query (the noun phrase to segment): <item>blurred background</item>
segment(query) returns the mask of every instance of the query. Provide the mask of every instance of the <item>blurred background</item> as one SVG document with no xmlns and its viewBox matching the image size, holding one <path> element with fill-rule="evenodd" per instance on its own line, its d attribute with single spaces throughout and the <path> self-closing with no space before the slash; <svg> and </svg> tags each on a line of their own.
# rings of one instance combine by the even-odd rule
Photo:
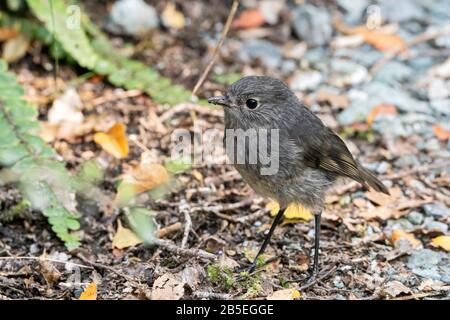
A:
<svg viewBox="0 0 450 320">
<path fill-rule="evenodd" d="M 390 190 L 391 197 L 364 190 L 356 183 L 342 180 L 329 194 L 324 215 L 322 267 L 331 272 L 320 284 L 299 296 L 305 299 L 391 299 L 448 298 L 450 278 L 450 165 L 450 0 L 396 1 L 342 0 L 332 1 L 242 0 L 207 78 L 193 97 L 191 92 L 213 56 L 234 1 L 163 1 L 125 0 L 115 1 L 9 0 L 0 3 L 0 39 L 2 46 L 0 81 L 0 133 L 0 298 L 80 298 L 89 284 L 96 284 L 100 299 L 260 298 L 299 298 L 295 290 L 296 279 L 305 277 L 313 235 L 309 215 L 294 209 L 275 235 L 262 272 L 242 282 L 234 268 L 249 262 L 270 226 L 272 203 L 255 195 L 231 166 L 201 163 L 189 164 L 170 157 L 173 144 L 171 136 L 175 129 L 187 129 L 205 145 L 212 144 L 197 128 L 223 130 L 222 111 L 207 105 L 205 98 L 224 92 L 230 84 L 246 75 L 268 75 L 282 79 L 323 122 L 341 135 L 356 158 L 379 177 Z M 83 264 L 75 282 L 67 263 Z M 119 272 L 107 275 L 102 265 Z M 167 281 L 172 289 L 161 290 Z M 20 260 L 18 256 L 42 258 Z M 218 263 L 209 254 L 221 256 Z M 155 244 L 150 249 L 141 242 Z"/>
</svg>

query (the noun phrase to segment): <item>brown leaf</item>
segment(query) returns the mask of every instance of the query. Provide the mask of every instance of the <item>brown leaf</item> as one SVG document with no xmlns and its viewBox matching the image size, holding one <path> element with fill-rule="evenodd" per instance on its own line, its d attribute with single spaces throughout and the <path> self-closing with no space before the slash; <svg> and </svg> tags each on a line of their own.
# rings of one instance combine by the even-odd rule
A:
<svg viewBox="0 0 450 320">
<path fill-rule="evenodd" d="M 235 20 L 233 21 L 232 26 L 233 28 L 242 29 L 247 29 L 259 27 L 265 24 L 265 19 L 263 15 L 259 10 L 255 9 L 250 9 L 252 10 L 247 10 L 243 11 L 239 17 Z"/>
<path fill-rule="evenodd" d="M 322 90 L 318 92 L 316 96 L 316 100 L 318 103 L 323 102 L 330 104 L 333 108 L 347 108 L 349 104 L 349 100 L 348 100 L 347 96 L 333 93 L 323 90 Z"/>
<path fill-rule="evenodd" d="M 406 294 L 411 293 L 411 289 L 405 286 L 405 285 L 398 281 L 391 281 L 385 284 L 383 289 L 384 293 L 393 298 L 398 296 L 401 294 Z"/>
<path fill-rule="evenodd" d="M 0 41 L 2 42 L 10 39 L 15 38 L 19 35 L 19 33 L 16 29 L 8 27 L 1 27 L 0 30 Z"/>
<path fill-rule="evenodd" d="M 41 273 L 45 280 L 48 285 L 51 285 L 58 281 L 61 276 L 61 274 L 57 268 L 50 262 L 45 260 L 39 260 L 39 272 Z"/>
</svg>

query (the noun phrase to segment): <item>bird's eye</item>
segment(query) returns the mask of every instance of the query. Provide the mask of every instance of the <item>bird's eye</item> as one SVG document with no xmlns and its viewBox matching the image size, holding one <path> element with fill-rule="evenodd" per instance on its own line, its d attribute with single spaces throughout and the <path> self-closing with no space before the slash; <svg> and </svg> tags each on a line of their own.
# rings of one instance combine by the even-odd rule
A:
<svg viewBox="0 0 450 320">
<path fill-rule="evenodd" d="M 250 109 L 254 109 L 258 106 L 258 102 L 254 99 L 248 99 L 246 102 L 246 106 Z"/>
</svg>

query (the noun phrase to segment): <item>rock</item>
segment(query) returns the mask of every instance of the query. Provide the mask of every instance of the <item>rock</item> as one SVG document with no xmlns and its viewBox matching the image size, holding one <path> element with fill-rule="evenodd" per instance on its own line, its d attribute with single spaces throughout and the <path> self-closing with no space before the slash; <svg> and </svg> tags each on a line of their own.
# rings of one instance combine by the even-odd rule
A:
<svg viewBox="0 0 450 320">
<path fill-rule="evenodd" d="M 333 83 L 338 87 L 343 87 L 349 85 L 353 86 L 360 83 L 366 80 L 368 76 L 368 72 L 365 67 L 354 62 L 350 60 L 340 59 L 333 59 L 331 62 L 331 69 L 333 73 Z"/>
<path fill-rule="evenodd" d="M 308 72 L 300 73 L 294 76 L 290 83 L 290 86 L 291 90 L 296 91 L 313 90 L 317 88 L 320 84 L 322 81 L 322 75 L 320 72 L 316 71 L 310 71 Z"/>
<path fill-rule="evenodd" d="M 337 2 L 340 7 L 346 11 L 345 19 L 348 23 L 355 24 L 361 21 L 361 19 L 364 15 L 365 11 L 370 4 L 371 3 L 367 0 L 338 0 Z"/>
<path fill-rule="evenodd" d="M 409 79 L 414 73 L 413 69 L 406 65 L 397 61 L 390 61 L 383 66 L 376 75 L 374 79 L 378 81 L 383 82 L 389 84 L 393 84 Z"/>
<path fill-rule="evenodd" d="M 368 47 L 364 47 L 360 48 L 345 48 L 339 49 L 335 51 L 334 57 L 339 58 L 345 58 L 350 59 L 355 62 L 361 64 L 367 68 L 371 67 L 374 64 L 382 58 L 383 54 L 379 51 L 372 50 Z"/>
<path fill-rule="evenodd" d="M 377 173 L 382 174 L 386 174 L 387 172 L 391 167 L 391 166 L 388 162 L 384 161 L 380 163 L 376 169 Z"/>
<path fill-rule="evenodd" d="M 448 229 L 448 225 L 444 223 L 436 221 L 435 221 L 431 218 L 426 218 L 424 223 L 423 225 L 423 229 L 428 233 L 438 233 L 443 234 L 447 233 Z"/>
<path fill-rule="evenodd" d="M 441 149 L 441 147 L 438 140 L 434 138 L 432 139 L 428 139 L 425 144 L 424 147 L 425 150 L 430 151 L 437 151 Z"/>
<path fill-rule="evenodd" d="M 429 278 L 446 282 L 450 284 L 450 254 L 448 253 L 436 252 L 429 249 L 423 249 L 414 251 L 408 259 L 407 263 L 407 267 L 414 273 L 420 276 L 425 278 Z"/>
<path fill-rule="evenodd" d="M 293 14 L 293 28 L 297 36 L 304 41 L 310 46 L 319 46 L 326 45 L 331 40 L 333 31 L 331 24 L 331 16 L 327 9 L 322 7 L 316 7 L 310 4 L 304 4 L 294 9 Z"/>
<path fill-rule="evenodd" d="M 281 70 L 283 74 L 290 74 L 296 70 L 297 68 L 297 63 L 293 60 L 287 60 L 283 61 L 281 66 Z"/>
<path fill-rule="evenodd" d="M 437 100 L 444 99 L 450 96 L 450 87 L 447 82 L 440 78 L 432 78 L 428 86 L 428 96 L 430 100 Z"/>
<path fill-rule="evenodd" d="M 255 39 L 251 39 L 244 42 L 243 48 L 237 52 L 238 59 L 246 63 L 250 63 L 257 59 L 267 68 L 273 69 L 277 68 L 281 65 L 282 61 L 282 52 L 281 48 L 275 45 L 268 41 L 264 40 Z"/>
<path fill-rule="evenodd" d="M 259 5 L 259 9 L 262 14 L 263 15 L 265 20 L 268 24 L 273 25 L 277 24 L 279 20 L 279 16 L 282 9 L 285 4 L 284 1 L 270 0 L 263 0 L 265 1 L 261 1 Z"/>
<path fill-rule="evenodd" d="M 157 28 L 159 24 L 158 15 L 155 9 L 142 0 L 118 0 L 113 5 L 106 24 L 106 28 L 111 32 L 118 34 L 123 34 L 133 36 L 140 36 L 148 32 L 153 29 Z"/>
<path fill-rule="evenodd" d="M 363 90 L 371 97 L 371 104 L 375 106 L 382 103 L 388 103 L 396 105 L 401 111 L 407 112 L 411 112 L 411 111 L 423 113 L 428 113 L 430 110 L 427 103 L 413 98 L 405 91 L 403 91 L 398 87 L 396 88 L 378 81 L 374 81 L 364 86 Z"/>
<path fill-rule="evenodd" d="M 434 100 L 430 102 L 430 107 L 437 113 L 445 115 L 450 116 L 450 99 L 447 99 L 443 100 Z"/>
<path fill-rule="evenodd" d="M 407 216 L 407 218 L 412 224 L 417 225 L 421 225 L 424 220 L 424 216 L 420 212 L 414 211 Z"/>
<path fill-rule="evenodd" d="M 381 15 L 385 21 L 385 19 L 391 22 L 401 22 L 414 19 L 421 20 L 425 18 L 425 13 L 420 5 L 418 1 L 404 0 L 398 0 L 394 1 L 388 0 L 383 0 L 379 3 L 381 11 Z"/>
<path fill-rule="evenodd" d="M 425 204 L 423 206 L 426 215 L 437 217 L 443 217 L 445 218 L 450 216 L 450 209 L 440 202 L 435 203 Z"/>
<path fill-rule="evenodd" d="M 386 227 L 385 232 L 389 234 L 393 231 L 391 230 L 402 230 L 407 232 L 411 232 L 414 231 L 415 227 L 414 226 L 409 220 L 402 218 L 401 219 L 395 220 L 389 220 Z"/>
</svg>

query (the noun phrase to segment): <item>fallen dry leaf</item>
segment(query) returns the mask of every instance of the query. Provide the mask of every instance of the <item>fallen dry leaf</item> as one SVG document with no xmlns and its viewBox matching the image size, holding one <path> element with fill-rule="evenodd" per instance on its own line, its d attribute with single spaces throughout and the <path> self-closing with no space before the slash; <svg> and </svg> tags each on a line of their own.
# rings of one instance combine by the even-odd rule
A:
<svg viewBox="0 0 450 320">
<path fill-rule="evenodd" d="M 285 289 L 279 290 L 274 292 L 265 299 L 269 300 L 294 300 L 300 298 L 301 294 L 298 290 L 291 288 L 289 289 Z"/>
<path fill-rule="evenodd" d="M 233 28 L 242 29 L 247 29 L 259 27 L 265 24 L 266 21 L 262 12 L 257 9 L 249 9 L 251 10 L 246 10 L 242 12 L 238 18 L 233 21 L 232 26 Z"/>
<path fill-rule="evenodd" d="M 170 181 L 170 175 L 165 167 L 159 164 L 149 163 L 141 163 L 133 168 L 122 176 L 122 181 L 120 185 L 114 202 L 119 205 L 125 203 L 138 194 L 164 185 Z"/>
<path fill-rule="evenodd" d="M 372 109 L 370 113 L 368 115 L 366 120 L 369 125 L 372 125 L 376 118 L 380 115 L 396 115 L 397 111 L 396 107 L 392 104 L 381 103 Z"/>
<path fill-rule="evenodd" d="M 97 300 L 97 285 L 94 283 L 89 283 L 85 290 L 82 292 L 78 300 Z"/>
<path fill-rule="evenodd" d="M 316 96 L 316 100 L 318 103 L 323 102 L 330 104 L 333 108 L 347 108 L 349 104 L 349 100 L 347 96 L 330 92 L 323 90 L 322 90 L 318 92 Z"/>
<path fill-rule="evenodd" d="M 394 280 L 396 281 L 391 281 L 385 284 L 383 289 L 384 293 L 391 297 L 392 298 L 399 296 L 401 294 L 406 294 L 411 293 L 411 289 L 407 287 L 403 284 L 401 282 Z"/>
<path fill-rule="evenodd" d="M 16 37 L 10 39 L 6 41 L 3 45 L 2 59 L 9 63 L 15 62 L 21 59 L 26 54 L 30 44 L 30 40 L 29 37 L 23 34 L 21 34 Z"/>
<path fill-rule="evenodd" d="M 447 129 L 440 125 L 434 125 L 433 128 L 434 133 L 437 138 L 444 141 L 450 139 L 450 130 Z"/>
<path fill-rule="evenodd" d="M 285 211 L 284 216 L 287 219 L 298 219 L 306 221 L 312 220 L 313 216 L 309 209 L 308 209 L 299 203 L 292 203 L 290 204 L 289 204 Z M 266 208 L 270 210 L 270 212 L 271 216 L 275 216 L 278 213 L 280 209 L 279 204 L 275 201 L 270 201 L 266 206 Z"/>
<path fill-rule="evenodd" d="M 448 252 L 450 252 L 450 236 L 439 236 L 432 239 L 431 244 L 436 247 L 441 248 Z"/>
<path fill-rule="evenodd" d="M 44 260 L 39 260 L 39 272 L 41 273 L 45 280 L 48 285 L 52 285 L 53 284 L 59 280 L 61 276 L 61 272 L 55 267 L 55 265 L 48 261 Z"/>
<path fill-rule="evenodd" d="M 153 287 L 151 298 L 153 300 L 180 300 L 184 295 L 184 286 L 183 282 L 177 279 L 172 274 L 166 273 L 155 280 Z"/>
<path fill-rule="evenodd" d="M 112 249 L 116 248 L 118 249 L 122 249 L 135 246 L 142 243 L 142 240 L 131 230 L 122 226 L 122 224 L 120 220 L 118 220 L 118 224 L 117 231 L 113 238 L 112 243 Z"/>
<path fill-rule="evenodd" d="M 14 38 L 18 36 L 19 34 L 19 33 L 15 28 L 5 27 L 1 27 L 0 30 L 0 42 Z"/>
<path fill-rule="evenodd" d="M 165 26 L 169 28 L 176 29 L 182 29 L 185 25 L 185 18 L 182 12 L 178 10 L 177 9 L 175 5 L 175 4 L 170 2 L 166 6 L 161 15 L 161 18 L 164 25 Z"/>
<path fill-rule="evenodd" d="M 363 35 L 365 42 L 371 45 L 377 49 L 381 51 L 394 51 L 401 50 L 407 46 L 405 40 L 396 34 L 392 34 L 381 31 L 375 30 L 367 30 Z"/>
<path fill-rule="evenodd" d="M 391 243 L 396 247 L 400 246 L 400 241 L 406 241 L 411 248 L 414 249 L 419 247 L 422 245 L 421 241 L 416 238 L 413 234 L 406 232 L 402 230 L 397 229 L 392 231 L 391 239 Z"/>
<path fill-rule="evenodd" d="M 129 151 L 128 142 L 126 135 L 126 126 L 120 123 L 115 123 L 106 133 L 102 132 L 99 132 L 94 135 L 94 140 L 97 144 L 101 146 L 103 150 L 118 159 L 125 158 L 128 154 Z"/>
</svg>

